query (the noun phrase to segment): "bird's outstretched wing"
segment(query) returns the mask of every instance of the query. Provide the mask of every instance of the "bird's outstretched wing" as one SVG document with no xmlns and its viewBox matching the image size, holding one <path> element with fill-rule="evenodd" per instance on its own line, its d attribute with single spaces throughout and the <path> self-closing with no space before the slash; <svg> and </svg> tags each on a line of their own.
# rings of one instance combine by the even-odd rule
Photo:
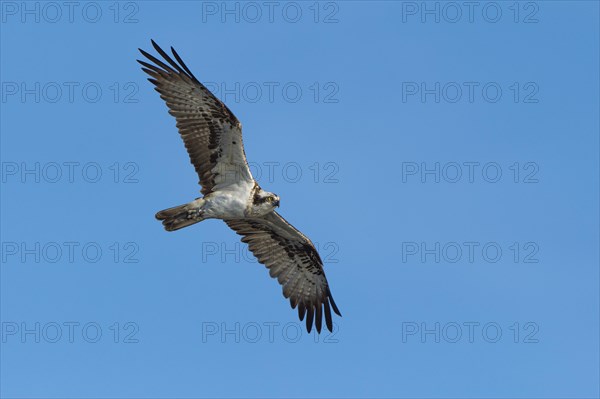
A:
<svg viewBox="0 0 600 399">
<path fill-rule="evenodd" d="M 336 314 L 341 315 L 332 297 L 323 269 L 323 263 L 312 242 L 277 213 L 273 211 L 263 217 L 239 219 L 225 219 L 226 224 L 238 234 L 243 236 L 242 242 L 248 243 L 250 249 L 260 262 L 268 268 L 271 276 L 276 277 L 283 288 L 283 295 L 290 300 L 292 308 L 298 307 L 299 316 L 302 321 L 306 314 L 306 326 L 309 333 L 314 321 L 317 331 L 321 331 L 323 312 L 327 327 L 332 332 L 332 325 L 331 306 Z"/>
<path fill-rule="evenodd" d="M 232 112 L 201 83 L 194 76 L 174 49 L 170 47 L 176 62 L 152 40 L 152 45 L 163 58 L 164 62 L 143 50 L 138 50 L 153 64 L 143 61 L 137 60 L 143 66 L 142 70 L 152 77 L 148 79 L 154 86 L 168 106 L 170 114 L 176 118 L 176 125 L 183 140 L 191 161 L 200 179 L 199 183 L 202 187 L 201 193 L 205 195 L 213 191 L 229 185 L 238 183 L 243 180 L 252 183 L 253 179 L 247 163 L 243 145 L 241 124 Z"/>
</svg>

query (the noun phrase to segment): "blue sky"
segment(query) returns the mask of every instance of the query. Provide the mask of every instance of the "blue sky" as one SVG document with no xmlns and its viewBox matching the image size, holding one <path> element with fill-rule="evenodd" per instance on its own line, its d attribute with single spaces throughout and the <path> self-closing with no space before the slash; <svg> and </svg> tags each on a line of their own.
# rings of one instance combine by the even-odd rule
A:
<svg viewBox="0 0 600 399">
<path fill-rule="evenodd" d="M 43 3 L 1 2 L 1 99 L 2 221 L 0 394 L 4 397 L 187 397 L 454 397 L 599 397 L 599 213 L 599 140 L 599 3 L 590 1 L 440 3 L 436 2 L 218 2 L 174 1 Z M 215 90 L 243 123 L 246 154 L 262 187 L 281 195 L 281 214 L 317 243 L 342 318 L 335 318 L 334 334 L 306 334 L 276 283 L 221 221 L 210 221 L 170 234 L 154 219 L 154 212 L 198 197 L 197 179 L 166 108 L 137 65 L 138 47 L 149 50 L 151 37 L 164 47 L 174 46 L 197 77 Z"/>
</svg>

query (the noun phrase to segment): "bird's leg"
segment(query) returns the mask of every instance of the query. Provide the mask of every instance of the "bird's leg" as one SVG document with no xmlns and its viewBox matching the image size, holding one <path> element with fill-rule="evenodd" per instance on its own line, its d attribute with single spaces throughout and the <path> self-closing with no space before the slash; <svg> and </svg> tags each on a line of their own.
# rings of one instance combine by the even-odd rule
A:
<svg viewBox="0 0 600 399">
<path fill-rule="evenodd" d="M 187 218 L 190 219 L 199 219 L 203 217 L 204 211 L 200 208 L 195 208 L 193 209 L 189 209 L 187 212 Z"/>
<path fill-rule="evenodd" d="M 205 212 L 204 213 L 203 207 L 206 202 L 203 198 L 197 198 L 196 200 L 189 204 L 188 205 L 187 214 L 187 218 L 190 219 L 202 219 Z"/>
</svg>

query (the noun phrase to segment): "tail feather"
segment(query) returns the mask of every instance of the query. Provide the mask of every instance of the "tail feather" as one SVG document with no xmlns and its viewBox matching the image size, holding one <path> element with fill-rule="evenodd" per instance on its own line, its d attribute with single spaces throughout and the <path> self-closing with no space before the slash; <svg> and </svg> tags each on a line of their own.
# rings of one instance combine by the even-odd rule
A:
<svg viewBox="0 0 600 399">
<path fill-rule="evenodd" d="M 204 220 L 201 211 L 195 203 L 191 203 L 170 208 L 160 211 L 155 215 L 156 219 L 161 220 L 166 231 L 174 231 L 186 227 Z"/>
</svg>

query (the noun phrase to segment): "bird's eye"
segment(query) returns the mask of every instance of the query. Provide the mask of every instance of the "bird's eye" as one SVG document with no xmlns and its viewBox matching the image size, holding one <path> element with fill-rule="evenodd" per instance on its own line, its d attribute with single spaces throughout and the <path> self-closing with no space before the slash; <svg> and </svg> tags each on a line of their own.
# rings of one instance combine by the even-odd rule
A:
<svg viewBox="0 0 600 399">
<path fill-rule="evenodd" d="M 270 196 L 266 198 L 266 201 L 270 203 L 271 202 L 275 199 L 271 196 Z"/>
</svg>

